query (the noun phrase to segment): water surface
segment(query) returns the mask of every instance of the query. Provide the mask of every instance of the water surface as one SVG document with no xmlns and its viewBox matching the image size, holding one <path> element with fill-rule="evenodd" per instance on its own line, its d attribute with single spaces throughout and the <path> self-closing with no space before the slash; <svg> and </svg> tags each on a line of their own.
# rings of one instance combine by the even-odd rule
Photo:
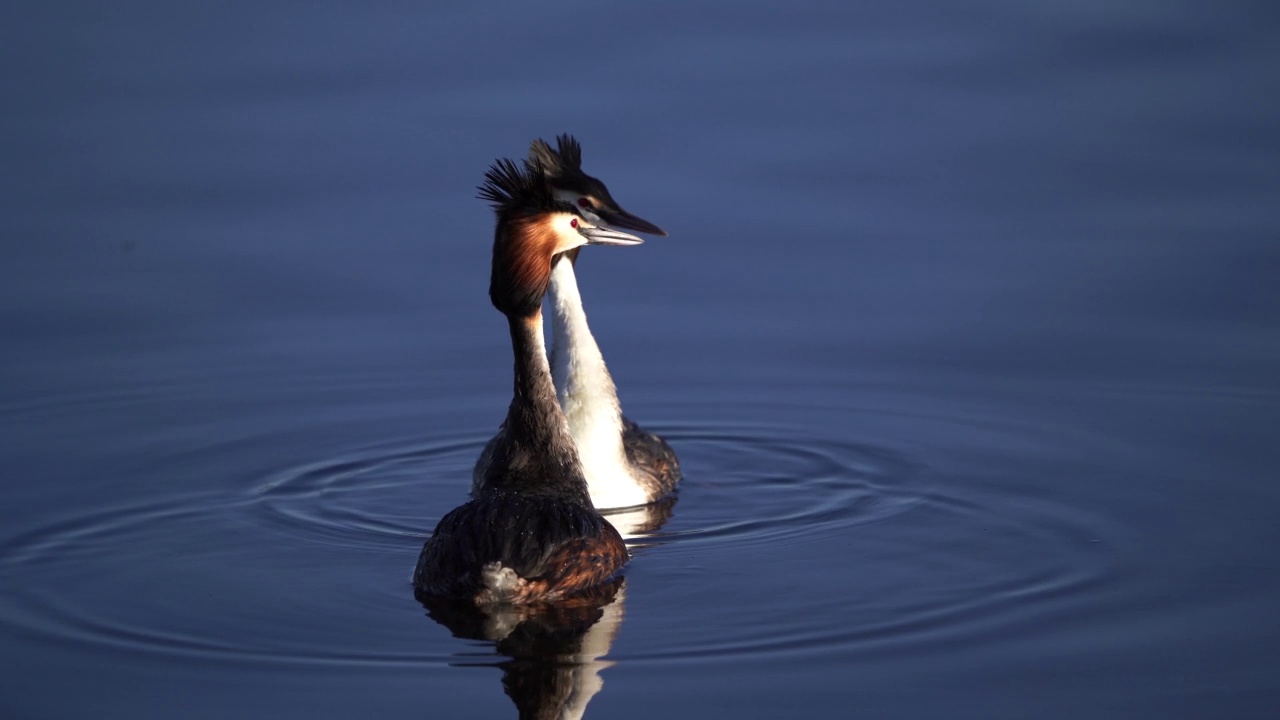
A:
<svg viewBox="0 0 1280 720">
<path fill-rule="evenodd" d="M 155 3 L 14 8 L 4 11 L 0 183 L 0 432 L 8 479 L 0 509 L 0 709 L 13 717 L 515 717 L 515 702 L 551 687 L 590 717 L 1271 717 L 1280 703 L 1280 492 L 1273 480 L 1279 461 L 1280 103 L 1272 85 L 1277 52 L 1262 8 L 1211 9 L 1182 4 L 997 3 L 964 8 L 916 2 L 880 7 L 663 4 L 625 10 L 578 3 L 447 6 L 420 4 L 177 7 Z M 605 179 L 624 206 L 672 233 L 633 249 L 587 249 L 578 267 L 589 314 L 631 417 L 670 439 L 687 473 L 676 503 L 638 522 L 634 560 L 607 605 L 551 618 L 432 619 L 407 584 L 423 536 L 467 494 L 471 463 L 502 417 L 511 391 L 508 336 L 486 296 L 492 218 L 472 190 L 495 155 L 521 156 L 531 138 L 569 131 L 584 143 L 587 170 Z"/>
</svg>

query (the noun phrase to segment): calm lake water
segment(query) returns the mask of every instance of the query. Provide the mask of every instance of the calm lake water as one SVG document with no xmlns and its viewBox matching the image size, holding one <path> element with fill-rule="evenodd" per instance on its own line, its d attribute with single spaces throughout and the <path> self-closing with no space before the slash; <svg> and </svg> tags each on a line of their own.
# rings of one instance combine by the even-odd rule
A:
<svg viewBox="0 0 1280 720">
<path fill-rule="evenodd" d="M 1275 718 L 1280 706 L 1280 118 L 1274 14 L 1265 4 L 988 2 L 963 7 L 937 2 L 861 4 L 660 3 L 615 10 L 593 3 L 24 4 L 0 10 L 0 242 L 0 433 L 6 479 L 0 509 L 0 715 L 17 718 L 516 717 L 512 695 L 601 718 L 813 717 L 930 718 Z M 423 539 L 441 515 L 465 499 L 473 460 L 504 414 L 511 383 L 509 336 L 486 296 L 493 216 L 472 194 L 489 162 L 564 131 L 583 141 L 586 165 L 626 207 L 672 233 L 634 249 L 586 249 L 578 267 L 588 311 L 630 416 L 668 437 L 686 466 L 678 503 L 652 519 L 611 605 L 496 644 L 428 616 L 407 582 Z"/>
</svg>

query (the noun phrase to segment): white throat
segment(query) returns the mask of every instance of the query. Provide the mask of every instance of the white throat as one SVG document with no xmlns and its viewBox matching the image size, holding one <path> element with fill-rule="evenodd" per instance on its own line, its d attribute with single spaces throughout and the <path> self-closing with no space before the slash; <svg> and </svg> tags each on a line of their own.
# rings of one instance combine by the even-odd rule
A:
<svg viewBox="0 0 1280 720">
<path fill-rule="evenodd" d="M 648 498 L 640 483 L 632 476 L 622 443 L 622 414 L 614 383 L 588 325 L 572 262 L 562 257 L 553 266 L 549 291 L 552 308 L 552 337 L 551 368 L 559 402 L 578 450 L 593 502 L 598 509 L 625 507 L 647 503 Z"/>
</svg>

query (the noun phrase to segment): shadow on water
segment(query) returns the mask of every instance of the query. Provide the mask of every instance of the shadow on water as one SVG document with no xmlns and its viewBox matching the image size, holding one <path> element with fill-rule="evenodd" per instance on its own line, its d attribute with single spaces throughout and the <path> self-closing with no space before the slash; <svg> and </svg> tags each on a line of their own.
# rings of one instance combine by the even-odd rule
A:
<svg viewBox="0 0 1280 720">
<path fill-rule="evenodd" d="M 479 607 L 469 601 L 435 598 L 415 592 L 415 597 L 426 608 L 428 615 L 458 638 L 493 643 L 495 653 L 507 659 L 494 662 L 459 660 L 449 664 L 457 666 L 495 666 L 502 669 L 502 688 L 516 706 L 522 719 L 563 720 L 583 717 L 588 704 L 604 685 L 599 673 L 615 663 L 604 658 L 610 652 L 625 616 L 626 578 L 620 575 L 600 586 L 558 603 L 527 606 L 506 605 Z M 646 546 L 632 542 L 659 531 L 672 514 L 678 496 L 671 495 L 649 506 L 617 510 L 605 514 L 634 549 Z"/>
<path fill-rule="evenodd" d="M 507 659 L 491 663 L 460 660 L 452 664 L 460 666 L 495 665 L 501 669 L 503 689 L 517 707 L 520 719 L 581 718 L 590 700 L 604 687 L 600 672 L 614 663 L 601 659 L 609 652 L 620 628 L 625 608 L 625 578 L 618 578 L 568 602 L 530 607 L 504 606 L 481 608 L 469 602 L 420 598 L 432 619 L 444 626 L 457 638 L 492 642 L 496 653 Z"/>
<path fill-rule="evenodd" d="M 603 513 L 606 518 L 617 529 L 633 552 L 633 558 L 635 549 L 646 547 L 652 544 L 651 536 L 659 533 L 672 516 L 679 498 L 677 493 L 662 498 L 651 505 L 611 510 Z"/>
</svg>

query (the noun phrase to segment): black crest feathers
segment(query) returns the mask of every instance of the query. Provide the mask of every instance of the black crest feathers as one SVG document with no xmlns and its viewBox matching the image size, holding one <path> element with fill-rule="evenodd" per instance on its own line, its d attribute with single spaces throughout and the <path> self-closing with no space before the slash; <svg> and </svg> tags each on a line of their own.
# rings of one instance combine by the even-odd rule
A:
<svg viewBox="0 0 1280 720">
<path fill-rule="evenodd" d="M 541 165 L 548 177 L 556 178 L 581 172 L 581 147 L 577 140 L 568 134 L 562 134 L 557 137 L 557 150 L 552 150 L 549 144 L 540 138 L 532 141 L 526 165 L 526 169 L 536 163 Z"/>
<path fill-rule="evenodd" d="M 562 134 L 557 137 L 557 143 L 561 159 L 568 165 L 575 169 L 580 169 L 582 161 L 581 152 L 581 147 L 577 140 L 572 136 L 568 134 Z"/>
<path fill-rule="evenodd" d="M 477 188 L 477 197 L 491 203 L 496 211 L 500 213 L 524 209 L 532 210 L 549 209 L 555 205 L 552 189 L 545 179 L 541 162 L 531 157 L 523 169 L 510 159 L 497 159 L 485 174 L 485 182 Z"/>
</svg>

